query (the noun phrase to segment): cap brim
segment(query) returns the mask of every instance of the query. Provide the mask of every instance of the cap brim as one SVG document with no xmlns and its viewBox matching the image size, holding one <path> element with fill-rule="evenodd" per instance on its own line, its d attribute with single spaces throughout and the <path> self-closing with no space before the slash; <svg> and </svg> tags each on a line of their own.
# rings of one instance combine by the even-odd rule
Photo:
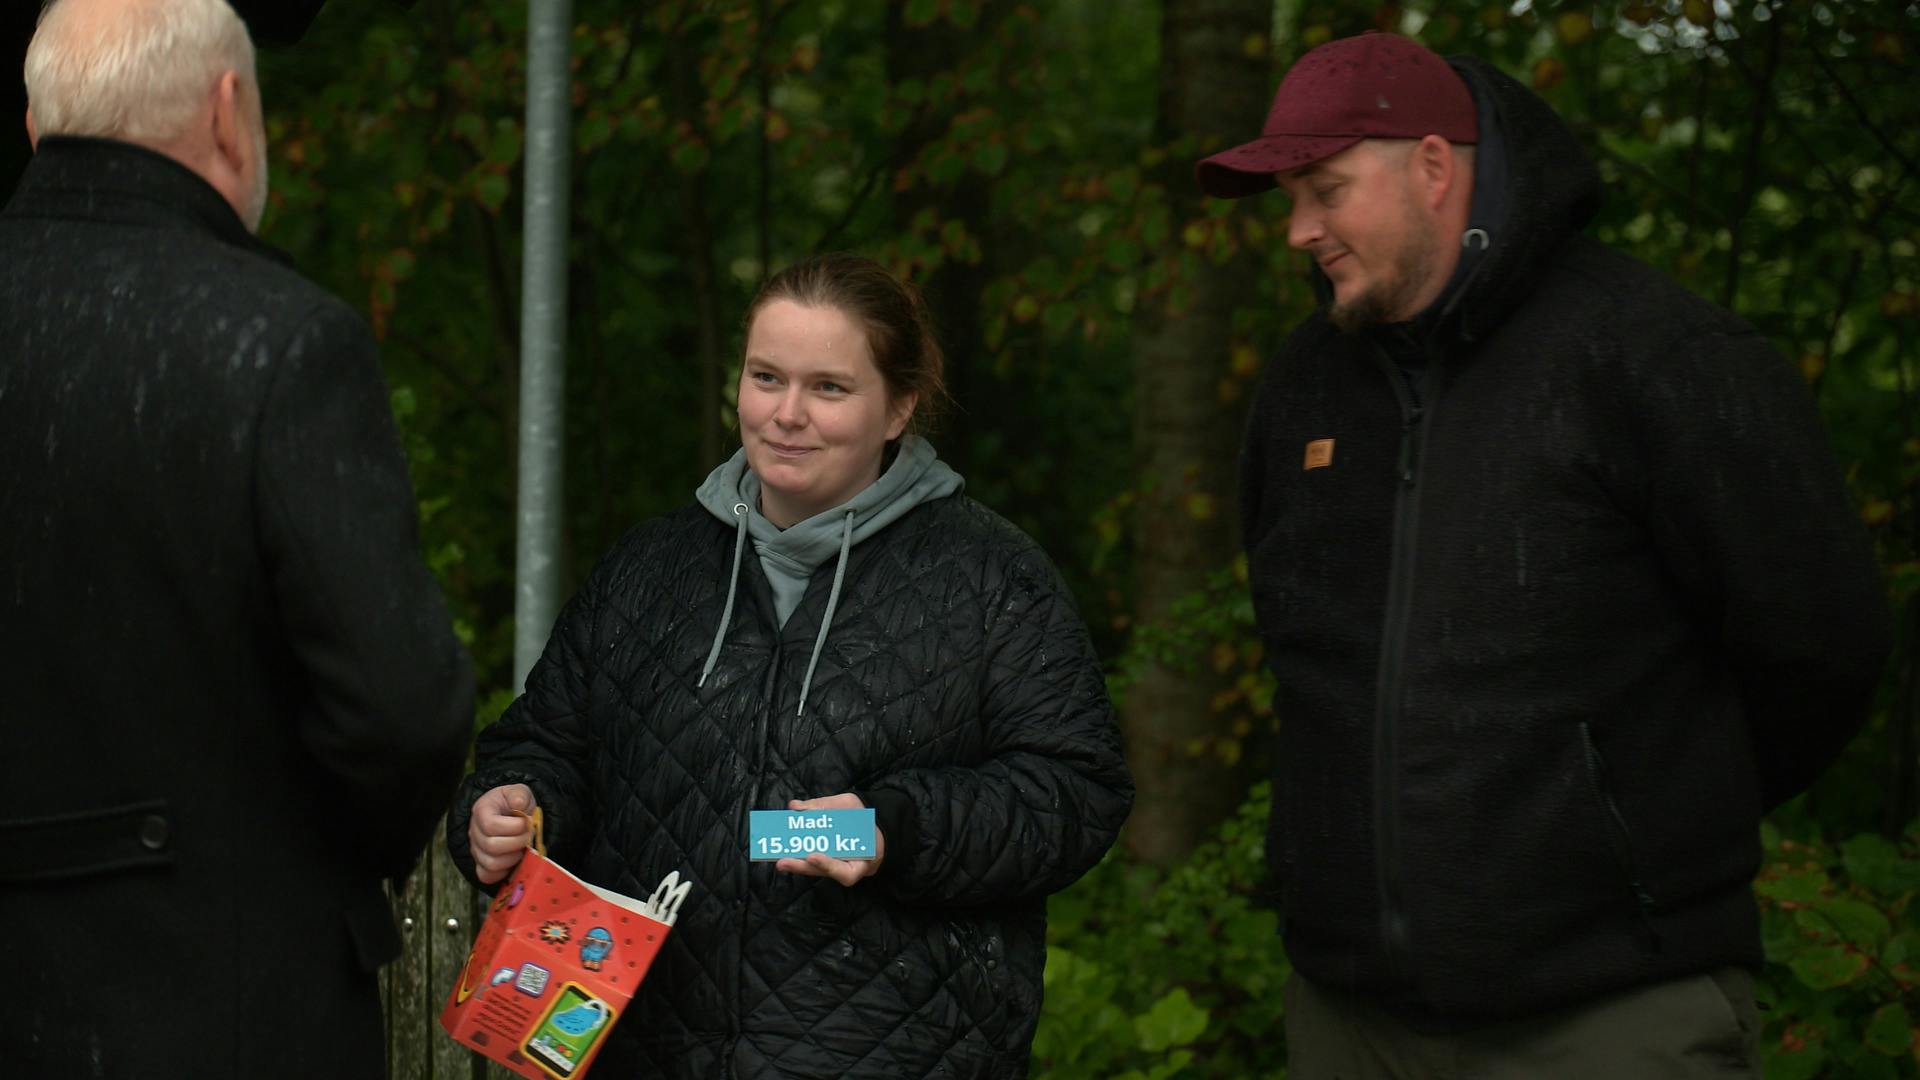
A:
<svg viewBox="0 0 1920 1080">
<path fill-rule="evenodd" d="M 1240 198 L 1275 188 L 1274 174 L 1302 167 L 1331 156 L 1363 140 L 1365 135 L 1267 135 L 1202 159 L 1195 167 L 1195 180 L 1203 193 L 1214 198 Z"/>
</svg>

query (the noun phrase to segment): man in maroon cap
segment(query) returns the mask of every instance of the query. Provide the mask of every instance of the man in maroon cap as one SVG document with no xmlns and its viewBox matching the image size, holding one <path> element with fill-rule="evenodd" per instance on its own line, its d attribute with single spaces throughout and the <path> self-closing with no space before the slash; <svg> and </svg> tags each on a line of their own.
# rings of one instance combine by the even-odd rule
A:
<svg viewBox="0 0 1920 1080">
<path fill-rule="evenodd" d="M 1322 307 L 1290 335 L 1262 378 L 1242 452 L 1242 518 L 1256 614 L 1276 680 L 1279 727 L 1268 854 L 1296 976 L 1285 990 L 1290 1061 L 1300 1077 L 1622 1078 L 1757 1075 L 1753 973 L 1763 963 L 1751 880 L 1759 865 L 1759 815 L 1805 788 L 1858 729 L 1891 643 L 1882 580 L 1802 379 L 1749 324 L 1580 233 L 1600 202 L 1600 178 L 1578 141 L 1545 103 L 1506 74 L 1472 58 L 1445 60 L 1403 37 L 1370 34 L 1314 48 L 1286 74 L 1260 137 L 1200 162 L 1196 179 L 1209 195 L 1233 199 L 1280 187 L 1290 199 L 1289 242 L 1311 255 Z"/>
</svg>

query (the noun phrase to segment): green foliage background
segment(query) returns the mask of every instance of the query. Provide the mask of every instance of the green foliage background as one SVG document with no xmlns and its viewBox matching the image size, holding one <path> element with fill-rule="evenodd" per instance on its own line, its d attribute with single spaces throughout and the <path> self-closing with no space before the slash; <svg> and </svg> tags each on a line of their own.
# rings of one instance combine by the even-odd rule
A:
<svg viewBox="0 0 1920 1080">
<path fill-rule="evenodd" d="M 1251 252 L 1261 270 L 1261 306 L 1234 314 L 1229 354 L 1191 358 L 1214 373 L 1223 410 L 1241 398 L 1262 357 L 1311 304 L 1277 198 L 1209 204 L 1194 218 L 1175 214 L 1155 166 L 1207 152 L 1193 137 L 1155 144 L 1162 6 L 1143 0 L 660 0 L 576 0 L 566 561 L 573 583 L 626 526 L 679 504 L 732 443 L 727 424 L 740 312 L 764 269 L 824 247 L 869 252 L 925 283 L 951 350 L 956 406 L 936 440 L 979 496 L 1037 536 L 1066 571 L 1114 667 L 1117 692 L 1145 657 L 1211 668 L 1239 679 L 1212 702 L 1254 750 L 1273 718 L 1237 567 L 1161 626 L 1132 626 L 1126 510 L 1135 484 L 1129 318 L 1143 301 L 1185 308 L 1196 268 Z M 1592 231 L 1754 320 L 1807 375 L 1885 566 L 1903 637 L 1869 729 L 1817 789 L 1769 821 L 1760 896 L 1767 925 L 1768 1077 L 1915 1076 L 1915 722 L 1914 611 L 1920 423 L 1914 347 L 1920 336 L 1916 162 L 1920 162 L 1920 5 L 1899 0 L 1646 0 L 1588 3 L 1277 1 L 1270 35 L 1243 43 L 1278 75 L 1303 50 L 1375 26 L 1493 60 L 1541 90 L 1600 161 L 1611 198 Z M 487 722 L 505 702 L 509 677 L 525 6 L 520 0 L 421 0 L 411 8 L 334 0 L 299 48 L 263 56 L 275 177 L 266 236 L 365 312 L 381 340 L 421 502 L 425 546 L 481 670 Z M 1284 1074 L 1277 988 L 1288 970 L 1257 892 L 1263 797 L 1260 791 L 1183 867 L 1153 871 L 1116 856 L 1054 903 L 1046 1014 L 1034 1054 L 1039 1077 L 1252 1077 Z"/>
</svg>

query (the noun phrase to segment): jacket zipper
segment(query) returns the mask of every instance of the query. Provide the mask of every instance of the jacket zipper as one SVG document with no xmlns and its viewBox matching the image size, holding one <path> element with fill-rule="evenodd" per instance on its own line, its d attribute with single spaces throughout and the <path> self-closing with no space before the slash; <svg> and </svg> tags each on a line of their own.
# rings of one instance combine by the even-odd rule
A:
<svg viewBox="0 0 1920 1080">
<path fill-rule="evenodd" d="M 1384 354 L 1376 353 L 1402 410 L 1402 427 L 1395 481 L 1396 492 L 1390 568 L 1376 693 L 1374 795 L 1376 866 L 1381 941 L 1392 976 L 1404 985 L 1411 979 L 1410 925 L 1404 906 L 1400 860 L 1398 732 L 1404 700 L 1407 641 L 1411 613 L 1418 526 L 1419 484 L 1429 409 L 1422 406 L 1397 363 Z M 1438 365 L 1430 360 L 1426 378 L 1438 380 Z"/>
<path fill-rule="evenodd" d="M 778 680 L 785 651 L 782 642 L 776 636 L 763 689 L 762 703 L 756 725 L 756 735 L 749 747 L 755 758 L 748 762 L 748 794 L 740 813 L 738 830 L 743 850 L 751 845 L 751 812 L 760 800 L 771 717 L 777 705 Z M 729 1020 L 730 1040 L 724 1063 L 725 1077 L 734 1078 L 734 1049 L 742 1037 L 741 1021 L 745 1011 L 745 986 L 740 974 L 743 964 L 735 966 L 735 1007 Z M 751 938 L 751 898 L 753 862 L 750 857 L 742 861 L 739 920 L 741 949 Z"/>
<path fill-rule="evenodd" d="M 1578 725 L 1590 782 L 1608 818 L 1606 831 L 1616 859 L 1626 877 L 1647 952 L 1651 955 L 1660 953 L 1661 939 L 1651 917 L 1654 900 L 1643 884 L 1639 873 L 1630 830 L 1613 793 L 1605 760 L 1600 753 L 1588 722 L 1582 720 Z"/>
<path fill-rule="evenodd" d="M 1380 937 L 1391 977 L 1403 986 L 1412 985 L 1411 930 L 1403 899 L 1400 851 L 1398 733 L 1404 705 L 1406 656 L 1416 564 L 1419 515 L 1419 476 L 1442 375 L 1442 355 L 1434 336 L 1453 314 L 1486 264 L 1485 258 L 1476 261 L 1419 344 L 1425 355 L 1426 404 L 1403 367 L 1376 341 L 1372 351 L 1401 408 L 1402 427 L 1397 468 L 1393 534 L 1380 663 L 1376 688 L 1374 799 L 1376 846 L 1376 880 L 1380 913 Z M 1462 345 L 1473 341 L 1473 335 L 1463 328 L 1458 335 Z"/>
</svg>

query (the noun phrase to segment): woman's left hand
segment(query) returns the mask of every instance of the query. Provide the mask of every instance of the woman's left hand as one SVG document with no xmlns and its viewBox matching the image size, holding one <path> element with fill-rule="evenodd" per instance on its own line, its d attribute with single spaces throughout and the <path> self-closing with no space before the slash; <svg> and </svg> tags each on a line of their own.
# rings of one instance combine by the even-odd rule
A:
<svg viewBox="0 0 1920 1080">
<path fill-rule="evenodd" d="M 876 827 L 875 843 L 876 853 L 872 860 L 839 860 L 820 853 L 809 854 L 805 859 L 784 858 L 776 861 L 775 869 L 782 872 L 830 878 L 842 885 L 849 887 L 878 872 L 885 855 L 884 834 Z M 822 798 L 789 801 L 788 809 L 794 811 L 833 809 L 863 809 L 866 805 L 853 793 L 843 793 Z"/>
</svg>

